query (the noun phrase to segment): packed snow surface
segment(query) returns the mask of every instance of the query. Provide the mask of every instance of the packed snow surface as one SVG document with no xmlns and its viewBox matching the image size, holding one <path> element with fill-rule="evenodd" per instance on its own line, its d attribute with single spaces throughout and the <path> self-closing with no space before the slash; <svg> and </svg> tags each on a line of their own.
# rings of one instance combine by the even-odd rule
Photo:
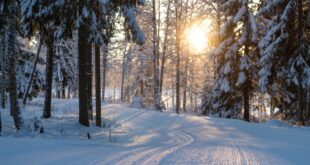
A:
<svg viewBox="0 0 310 165">
<path fill-rule="evenodd" d="M 129 108 L 123 105 L 104 105 L 101 110 L 109 128 L 96 128 L 93 122 L 91 128 L 85 128 L 77 123 L 78 112 L 77 105 L 77 100 L 53 100 L 53 118 L 44 121 L 45 133 L 19 137 L 14 136 L 12 122 L 7 111 L 3 111 L 4 129 L 3 135 L 0 139 L 0 164 L 58 164 L 82 164 L 106 164 L 110 165 L 119 164 L 143 164 L 147 165 L 158 164 L 191 164 L 225 165 L 262 164 L 280 165 L 287 164 L 305 164 L 310 161 L 310 128 L 284 127 L 274 121 L 264 124 L 249 123 L 237 120 L 210 118 L 202 116 L 186 115 L 178 115 L 168 112 L 163 113 L 147 110 Z M 42 104 L 40 99 L 28 106 L 23 112 L 26 124 L 32 118 L 41 114 Z M 87 132 L 91 133 L 91 139 L 87 140 Z"/>
</svg>

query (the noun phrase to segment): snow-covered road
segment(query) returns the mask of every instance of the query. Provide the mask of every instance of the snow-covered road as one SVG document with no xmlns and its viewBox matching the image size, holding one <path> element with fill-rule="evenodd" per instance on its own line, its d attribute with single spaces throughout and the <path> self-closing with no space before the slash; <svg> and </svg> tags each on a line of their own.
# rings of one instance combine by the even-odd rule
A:
<svg viewBox="0 0 310 165">
<path fill-rule="evenodd" d="M 171 113 L 163 113 L 146 110 L 133 109 L 118 105 L 109 105 L 102 108 L 104 115 L 113 117 L 117 122 L 117 127 L 111 130 L 112 134 L 111 139 L 114 142 L 107 142 L 108 137 L 105 140 L 101 139 L 86 140 L 74 139 L 59 139 L 33 138 L 29 139 L 8 137 L 0 138 L 0 160 L 6 164 L 110 164 L 112 165 L 117 164 L 121 165 L 126 164 L 143 164 L 147 165 L 158 164 L 198 164 L 223 165 L 230 164 L 234 165 L 253 164 L 306 164 L 310 162 L 310 130 L 307 128 L 281 127 L 269 125 L 249 123 L 237 120 L 210 118 L 199 116 L 178 115 Z"/>
</svg>

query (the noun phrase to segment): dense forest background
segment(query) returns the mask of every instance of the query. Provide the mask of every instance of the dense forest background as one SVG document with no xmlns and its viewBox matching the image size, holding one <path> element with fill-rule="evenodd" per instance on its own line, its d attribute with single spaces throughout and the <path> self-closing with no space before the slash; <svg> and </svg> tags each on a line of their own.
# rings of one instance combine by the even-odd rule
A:
<svg viewBox="0 0 310 165">
<path fill-rule="evenodd" d="M 79 98 L 79 122 L 85 126 L 89 126 L 89 120 L 95 120 L 97 126 L 102 126 L 101 117 L 101 104 L 108 102 L 127 104 L 136 108 L 147 108 L 159 111 L 174 111 L 178 113 L 196 113 L 219 117 L 243 119 L 247 121 L 261 122 L 269 118 L 278 118 L 299 125 L 310 125 L 310 0 L 264 0 L 95 0 L 0 0 L 0 92 L 1 108 L 9 107 L 17 130 L 22 129 L 24 123 L 21 113 L 23 105 L 27 106 L 27 100 L 40 96 L 44 97 L 43 118 L 49 118 L 53 115 L 51 101 L 54 98 L 70 99 Z"/>
</svg>

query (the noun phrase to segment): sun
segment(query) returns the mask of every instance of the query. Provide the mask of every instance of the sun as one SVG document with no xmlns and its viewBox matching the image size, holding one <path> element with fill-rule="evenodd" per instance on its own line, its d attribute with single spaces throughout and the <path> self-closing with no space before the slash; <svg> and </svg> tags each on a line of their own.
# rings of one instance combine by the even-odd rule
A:
<svg viewBox="0 0 310 165">
<path fill-rule="evenodd" d="M 204 52 L 207 47 L 207 39 L 206 34 L 202 27 L 198 26 L 199 25 L 195 25 L 186 30 L 186 38 L 190 47 L 190 48 L 195 49 L 193 50 L 197 53 L 201 53 Z"/>
</svg>

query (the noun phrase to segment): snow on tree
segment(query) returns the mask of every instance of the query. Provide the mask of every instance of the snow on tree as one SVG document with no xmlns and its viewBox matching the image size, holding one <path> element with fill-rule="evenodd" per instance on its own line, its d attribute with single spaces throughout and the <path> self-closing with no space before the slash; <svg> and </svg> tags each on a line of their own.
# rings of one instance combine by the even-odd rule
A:
<svg viewBox="0 0 310 165">
<path fill-rule="evenodd" d="M 27 89 L 28 85 L 29 78 L 32 72 L 34 65 L 34 59 L 36 55 L 28 50 L 24 49 L 22 49 L 20 55 L 18 59 L 16 72 L 18 97 L 21 98 L 23 97 Z M 45 73 L 42 69 L 38 68 L 36 68 L 29 92 L 27 96 L 31 99 L 32 98 L 37 96 L 39 92 L 43 92 L 45 85 Z M 46 64 L 43 58 L 39 58 L 38 60 L 38 64 L 42 65 Z"/>
<path fill-rule="evenodd" d="M 307 51 L 307 47 L 309 50 L 309 42 L 306 41 L 306 27 L 309 31 L 309 27 L 306 23 L 308 18 L 304 16 L 304 11 L 309 4 L 304 1 L 284 0 L 286 1 L 269 1 L 265 3 L 263 8 L 258 13 L 267 28 L 265 33 L 259 44 L 261 57 L 260 58 L 261 69 L 259 73 L 260 77 L 259 83 L 262 91 L 269 91 L 270 93 L 274 93 L 274 97 L 281 102 L 291 104 L 297 101 L 297 112 L 294 113 L 298 116 L 298 120 L 303 125 L 305 96 L 305 91 L 309 88 L 310 82 L 310 76 L 309 57 Z"/>
<path fill-rule="evenodd" d="M 68 87 L 68 93 L 69 95 L 71 90 L 73 91 L 77 90 L 78 74 L 78 59 L 77 54 L 78 56 L 77 47 L 77 33 L 73 33 L 73 35 L 72 39 L 63 39 L 59 40 L 56 44 L 56 48 L 55 59 L 54 65 L 56 66 L 54 70 L 54 80 L 56 84 L 53 86 L 56 86 L 57 92 L 62 91 L 62 97 L 65 97 L 65 88 Z"/>
<path fill-rule="evenodd" d="M 241 1 L 235 0 L 221 2 L 220 6 L 223 17 L 223 24 L 220 30 L 220 43 L 214 52 L 213 56 L 218 57 L 218 73 L 216 83 L 213 90 L 213 108 L 224 117 L 235 117 L 239 112 L 240 114 L 241 105 L 244 105 L 244 119 L 249 121 L 249 100 L 253 87 L 253 83 L 255 76 L 255 66 L 256 54 L 255 43 L 257 36 L 257 29 L 253 13 L 249 7 L 249 0 L 243 0 Z"/>
</svg>

